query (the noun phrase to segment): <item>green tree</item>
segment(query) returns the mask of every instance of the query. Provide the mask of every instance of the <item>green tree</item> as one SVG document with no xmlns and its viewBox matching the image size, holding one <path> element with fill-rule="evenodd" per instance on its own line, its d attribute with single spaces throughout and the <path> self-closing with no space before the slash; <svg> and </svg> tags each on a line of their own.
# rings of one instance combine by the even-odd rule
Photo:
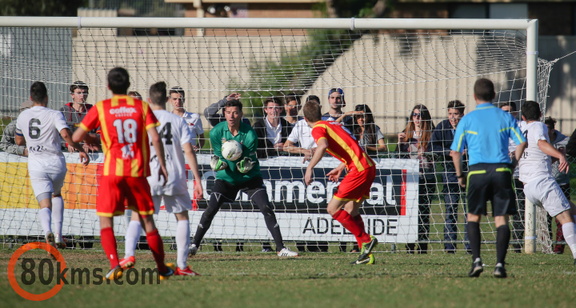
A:
<svg viewBox="0 0 576 308">
<path fill-rule="evenodd" d="M 310 38 L 309 43 L 296 51 L 281 50 L 281 59 L 277 60 L 269 59 L 253 63 L 249 69 L 251 78 L 248 84 L 232 80 L 229 86 L 230 89 L 259 89 L 241 91 L 243 100 L 246 105 L 254 107 L 260 107 L 264 98 L 269 97 L 282 97 L 290 93 L 302 95 L 312 86 L 316 79 L 328 69 L 340 55 L 349 49 L 355 41 L 367 31 L 334 30 L 324 29 L 315 29 L 307 31 Z M 326 2 L 318 5 L 315 9 L 324 17 L 336 17 L 347 18 L 351 17 L 370 18 L 378 18 L 384 15 L 387 1 L 381 0 L 360 1 L 354 0 L 327 0 Z M 249 109 L 254 111 L 258 117 L 261 112 L 260 108 Z"/>
</svg>

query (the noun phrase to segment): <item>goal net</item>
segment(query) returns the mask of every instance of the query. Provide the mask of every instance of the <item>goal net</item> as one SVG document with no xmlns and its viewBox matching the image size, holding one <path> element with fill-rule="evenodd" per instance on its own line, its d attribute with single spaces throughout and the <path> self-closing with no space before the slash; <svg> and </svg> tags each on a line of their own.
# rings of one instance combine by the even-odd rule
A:
<svg viewBox="0 0 576 308">
<path fill-rule="evenodd" d="M 447 102 L 458 100 L 465 104 L 467 113 L 475 109 L 471 87 L 477 78 L 486 77 L 495 82 L 497 93 L 495 103 L 514 101 L 519 107 L 527 99 L 538 101 L 544 110 L 551 63 L 536 57 L 536 21 L 516 20 L 462 20 L 284 19 L 109 18 L 38 18 L 0 17 L 1 105 L 1 130 L 5 130 L 18 115 L 21 103 L 27 99 L 30 85 L 38 79 L 49 87 L 49 108 L 59 109 L 71 100 L 69 86 L 80 79 L 90 87 L 87 103 L 93 104 L 112 95 L 107 89 L 106 73 L 115 66 L 125 67 L 131 75 L 131 89 L 146 97 L 149 86 L 158 80 L 185 89 L 185 109 L 201 114 L 206 138 L 212 127 L 204 116 L 204 109 L 231 93 L 240 93 L 246 117 L 253 123 L 263 115 L 262 103 L 265 98 L 275 97 L 283 101 L 289 96 L 296 96 L 304 102 L 309 95 L 320 97 L 323 113 L 329 110 L 328 93 L 331 88 L 342 88 L 344 96 L 343 112 L 354 110 L 357 105 L 366 104 L 372 111 L 375 123 L 383 134 L 386 148 L 371 153 L 377 162 L 378 174 L 369 199 L 365 201 L 361 210 L 368 231 L 385 244 L 382 249 L 403 249 L 406 243 L 428 244 L 428 250 L 443 250 L 448 243 L 465 250 L 464 191 L 448 191 L 443 177 L 446 173 L 442 153 L 424 152 L 425 168 L 417 155 L 400 151 L 397 144 L 398 133 L 404 130 L 416 105 L 425 105 L 435 126 L 447 118 Z M 353 236 L 327 214 L 325 208 L 338 184 L 328 181 L 325 174 L 339 162 L 326 156 L 315 170 L 313 183 L 307 187 L 302 179 L 307 164 L 299 154 L 280 152 L 279 156 L 260 159 L 262 173 L 271 204 L 275 210 L 284 239 L 298 244 L 299 248 L 318 249 L 312 243 L 353 243 Z M 42 233 L 37 216 L 38 207 L 27 174 L 27 160 L 6 142 L 0 153 L 0 233 L 5 241 L 37 236 Z M 98 178 L 103 159 L 102 153 L 92 152 L 92 163 L 87 167 L 79 166 L 77 153 L 68 153 L 65 148 L 68 170 L 63 192 L 65 204 L 64 236 L 73 240 L 100 236 L 95 207 Z M 206 235 L 205 242 L 228 245 L 240 243 L 260 249 L 260 242 L 272 242 L 261 214 L 242 193 L 235 202 L 224 204 Z M 205 200 L 192 200 L 191 231 L 195 230 L 214 182 L 214 174 L 208 165 L 212 150 L 207 145 L 198 154 Z M 162 237 L 175 236 L 174 218 L 162 210 L 156 219 Z M 524 218 L 515 217 L 513 244 L 523 245 L 524 240 Z M 485 223 L 483 241 L 495 242 L 495 228 Z M 124 235 L 127 220 L 116 218 L 116 236 Z M 538 222 L 537 227 L 547 233 L 547 227 Z M 194 185 L 189 174 L 190 193 Z"/>
</svg>

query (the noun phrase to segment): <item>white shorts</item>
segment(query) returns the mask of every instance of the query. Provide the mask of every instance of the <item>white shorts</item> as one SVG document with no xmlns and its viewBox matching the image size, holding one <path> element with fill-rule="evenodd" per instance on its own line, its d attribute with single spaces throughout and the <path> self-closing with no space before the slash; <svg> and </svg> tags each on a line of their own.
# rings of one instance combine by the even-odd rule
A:
<svg viewBox="0 0 576 308">
<path fill-rule="evenodd" d="M 44 193 L 50 193 L 56 195 L 60 195 L 64 182 L 67 170 L 65 169 L 58 173 L 46 173 L 42 171 L 35 171 L 29 170 L 30 179 L 33 190 L 36 197 Z"/>
<path fill-rule="evenodd" d="M 191 210 L 192 207 L 191 202 L 192 202 L 188 194 L 183 194 L 181 195 L 172 196 L 164 195 L 152 196 L 154 202 L 155 210 L 155 214 L 158 214 L 161 206 L 162 200 L 164 201 L 165 208 L 168 213 L 180 213 Z"/>
<path fill-rule="evenodd" d="M 563 212 L 570 209 L 570 204 L 559 185 L 552 176 L 544 178 L 536 179 L 524 185 L 524 193 L 527 199 L 534 204 L 542 206 L 552 217 L 554 217 Z"/>
</svg>

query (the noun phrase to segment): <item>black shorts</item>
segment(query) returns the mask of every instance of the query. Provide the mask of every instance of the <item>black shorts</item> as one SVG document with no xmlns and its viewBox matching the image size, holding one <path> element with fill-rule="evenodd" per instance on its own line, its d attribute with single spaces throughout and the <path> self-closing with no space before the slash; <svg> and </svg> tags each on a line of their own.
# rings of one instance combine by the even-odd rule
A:
<svg viewBox="0 0 576 308">
<path fill-rule="evenodd" d="M 516 198 L 512 175 L 513 170 L 510 164 L 476 164 L 469 167 L 469 172 L 467 176 L 467 191 L 468 213 L 479 215 L 487 215 L 487 201 L 491 201 L 492 205 L 493 216 L 512 215 L 516 213 Z"/>
<path fill-rule="evenodd" d="M 224 180 L 216 179 L 213 187 L 212 188 L 212 193 L 219 193 L 225 197 L 227 202 L 234 201 L 239 191 L 246 192 L 250 199 L 254 193 L 259 190 L 266 190 L 262 177 L 255 177 L 245 182 L 238 184 L 232 184 Z"/>
</svg>

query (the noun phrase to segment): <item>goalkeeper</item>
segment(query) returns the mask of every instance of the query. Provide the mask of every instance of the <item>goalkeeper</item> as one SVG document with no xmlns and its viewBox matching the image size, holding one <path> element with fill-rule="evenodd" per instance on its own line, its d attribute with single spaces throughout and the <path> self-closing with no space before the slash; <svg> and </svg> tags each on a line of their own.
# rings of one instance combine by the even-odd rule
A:
<svg viewBox="0 0 576 308">
<path fill-rule="evenodd" d="M 253 204 L 257 205 L 264 216 L 267 227 L 275 241 L 277 254 L 281 257 L 294 257 L 299 255 L 284 246 L 282 235 L 274 213 L 270 205 L 268 197 L 260 171 L 259 163 L 256 157 L 256 151 L 258 144 L 257 135 L 251 126 L 242 122 L 242 103 L 238 100 L 230 100 L 225 103 L 224 108 L 225 121 L 218 124 L 210 131 L 210 140 L 214 153 L 210 165 L 216 173 L 216 179 L 209 198 L 208 205 L 201 218 L 190 249 L 190 255 L 195 254 L 204 236 L 210 227 L 213 219 L 224 202 L 233 202 L 239 190 L 246 193 Z M 228 140 L 235 140 L 242 144 L 243 152 L 241 157 L 235 162 L 229 161 L 224 159 L 221 152 L 221 145 Z"/>
</svg>

